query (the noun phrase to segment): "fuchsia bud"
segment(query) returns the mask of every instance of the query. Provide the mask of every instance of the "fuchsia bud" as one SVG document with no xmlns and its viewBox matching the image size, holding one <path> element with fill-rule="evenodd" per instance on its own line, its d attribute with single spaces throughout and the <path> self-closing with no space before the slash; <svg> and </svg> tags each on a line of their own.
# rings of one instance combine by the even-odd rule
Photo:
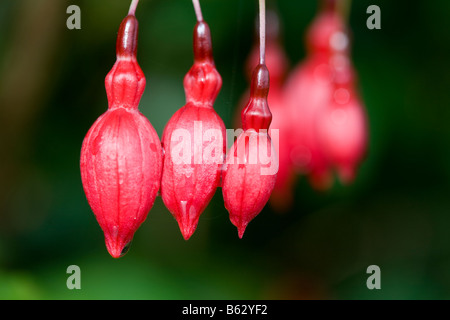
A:
<svg viewBox="0 0 450 320">
<path fill-rule="evenodd" d="M 213 104 L 221 88 L 222 80 L 215 67 L 212 55 L 212 46 L 209 27 L 203 20 L 196 24 L 194 31 L 194 64 L 184 78 L 184 83 L 186 98 L 186 104 L 174 114 L 165 127 L 162 139 L 163 147 L 165 151 L 164 164 L 161 185 L 161 195 L 165 205 L 178 222 L 182 234 L 185 240 L 189 239 L 196 229 L 200 216 L 212 198 L 220 181 L 220 171 L 226 150 L 225 127 L 222 120 L 213 108 Z"/>
<path fill-rule="evenodd" d="M 308 175 L 313 186 L 319 189 L 330 188 L 332 181 L 331 169 L 337 168 L 342 181 L 348 182 L 352 180 L 355 173 L 355 168 L 362 158 L 365 149 L 366 139 L 366 122 L 363 110 L 355 95 L 355 89 L 353 85 L 353 72 L 350 65 L 348 32 L 345 24 L 338 10 L 336 0 L 323 0 L 321 9 L 308 30 L 306 38 L 308 53 L 307 59 L 295 69 L 288 81 L 285 92 L 285 100 L 289 107 L 292 117 L 297 125 L 293 127 L 293 142 L 292 157 L 295 165 L 303 173 Z"/>
<path fill-rule="evenodd" d="M 309 41 L 316 52 L 324 53 L 327 58 L 330 74 L 330 91 L 324 108 L 322 108 L 317 116 L 317 138 L 323 153 L 329 163 L 330 168 L 336 169 L 342 183 L 349 183 L 354 180 L 357 168 L 365 155 L 367 146 L 367 122 L 365 110 L 356 92 L 355 79 L 355 72 L 351 64 L 350 53 L 350 44 L 349 33 L 336 7 L 337 0 L 325 0 L 322 14 L 318 17 L 309 32 Z M 319 47 L 319 43 L 324 44 Z"/>
<path fill-rule="evenodd" d="M 326 60 L 319 57 L 308 57 L 308 59 L 295 68 L 287 81 L 284 93 L 284 100 L 289 111 L 290 119 L 292 123 L 291 138 L 292 143 L 291 158 L 294 166 L 300 173 L 308 175 L 311 183 L 313 187 L 320 190 L 327 189 L 331 184 L 331 175 L 328 162 L 319 143 L 316 132 L 317 118 L 321 111 L 326 107 L 331 93 L 330 70 Z"/>
<path fill-rule="evenodd" d="M 138 110 L 138 105 L 145 87 L 145 77 L 136 60 L 137 45 L 138 23 L 134 15 L 130 14 L 121 23 L 117 40 L 117 59 L 112 69 L 106 77 L 105 83 L 109 106 L 107 111 L 99 117 L 89 130 L 82 144 L 80 165 L 82 182 L 87 199 L 105 236 L 106 246 L 112 257 L 117 258 L 125 254 L 134 234 L 146 217 L 152 207 L 160 185 L 160 181 L 162 162 L 162 150 L 158 136 L 151 124 Z"/>
<path fill-rule="evenodd" d="M 348 58 L 344 55 L 336 55 L 334 60 L 335 72 L 335 77 L 332 96 L 327 107 L 319 117 L 318 130 L 318 135 L 325 154 L 328 158 L 330 162 L 337 170 L 341 182 L 348 184 L 353 181 L 358 167 L 366 152 L 367 144 L 367 121 L 365 111 L 357 94 L 355 89 L 354 80 L 355 75 Z"/>
<path fill-rule="evenodd" d="M 294 165 L 300 173 L 308 175 L 310 182 L 314 188 L 321 190 L 329 188 L 333 182 L 329 163 L 320 144 L 317 134 L 317 125 L 318 117 L 327 106 L 332 92 L 332 69 L 329 64 L 333 48 L 344 27 L 341 17 L 337 13 L 335 0 L 324 0 L 319 12 L 308 29 L 306 35 L 306 44 L 308 51 L 307 58 L 294 69 L 287 82 L 285 90 L 285 100 L 293 122 L 292 139 L 293 143 L 291 156 Z"/>
<path fill-rule="evenodd" d="M 272 116 L 267 101 L 269 89 L 269 71 L 265 65 L 259 64 L 254 71 L 250 91 L 250 100 L 242 113 L 242 122 L 244 131 L 236 140 L 227 156 L 225 169 L 223 173 L 223 180 L 222 189 L 225 206 L 229 213 L 231 222 L 238 228 L 238 236 L 242 237 L 249 222 L 259 214 L 269 199 L 275 185 L 278 168 L 278 159 L 268 132 Z"/>
<path fill-rule="evenodd" d="M 265 63 L 270 73 L 270 90 L 267 97 L 268 104 L 272 115 L 272 120 L 269 132 L 270 135 L 277 134 L 278 139 L 271 140 L 274 144 L 275 150 L 278 150 L 279 166 L 276 182 L 271 198 L 271 205 L 280 211 L 284 211 L 290 207 L 294 201 L 293 197 L 292 188 L 295 178 L 291 157 L 291 116 L 284 102 L 283 93 L 284 80 L 288 66 L 288 61 L 280 40 L 280 24 L 278 14 L 274 11 L 267 11 L 267 18 L 268 21 L 267 26 L 265 52 Z M 255 41 L 255 43 L 246 62 L 246 72 L 251 82 L 253 67 L 259 63 L 260 55 L 259 41 Z M 241 115 L 243 108 L 248 104 L 249 89 L 242 96 L 235 117 L 234 122 L 236 127 L 241 126 Z"/>
</svg>

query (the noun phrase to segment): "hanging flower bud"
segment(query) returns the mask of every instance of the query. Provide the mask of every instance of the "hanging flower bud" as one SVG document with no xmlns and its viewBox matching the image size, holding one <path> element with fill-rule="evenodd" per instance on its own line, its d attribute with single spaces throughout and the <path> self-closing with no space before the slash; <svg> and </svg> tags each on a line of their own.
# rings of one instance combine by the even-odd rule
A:
<svg viewBox="0 0 450 320">
<path fill-rule="evenodd" d="M 200 216 L 212 198 L 220 181 L 220 171 L 226 150 L 225 129 L 223 121 L 213 108 L 213 104 L 221 88 L 222 82 L 221 76 L 216 70 L 212 54 L 212 45 L 209 27 L 203 20 L 196 24 L 194 31 L 194 64 L 184 78 L 184 84 L 186 99 L 186 104 L 174 114 L 167 124 L 163 132 L 162 143 L 165 151 L 164 164 L 161 185 L 161 195 L 164 203 L 177 221 L 184 239 L 188 240 L 192 235 L 197 227 Z"/>
<path fill-rule="evenodd" d="M 345 26 L 338 12 L 336 0 L 324 0 L 321 4 L 321 8 L 308 29 L 306 36 L 307 57 L 293 71 L 287 81 L 285 92 L 285 102 L 290 110 L 291 120 L 293 124 L 292 135 L 292 161 L 299 172 L 308 176 L 311 184 L 316 189 L 321 190 L 328 189 L 333 183 L 330 164 L 319 141 L 317 133 L 318 117 L 328 105 L 333 91 L 333 70 L 330 64 L 330 60 L 336 50 L 345 50 L 347 46 L 345 34 Z"/>
<path fill-rule="evenodd" d="M 291 159 L 291 123 L 289 111 L 284 102 L 283 97 L 283 89 L 286 72 L 288 65 L 287 57 L 282 46 L 280 36 L 280 23 L 278 15 L 275 11 L 269 10 L 267 13 L 267 25 L 265 55 L 265 63 L 270 73 L 270 90 L 267 98 L 272 116 L 272 120 L 269 133 L 271 135 L 275 131 L 278 138 L 272 141 L 277 144 L 274 149 L 278 150 L 279 167 L 275 187 L 272 193 L 271 200 L 271 204 L 276 210 L 283 211 L 289 208 L 293 202 L 293 196 L 292 187 L 295 180 L 294 172 Z M 250 83 L 252 76 L 252 71 L 254 71 L 254 66 L 258 64 L 260 51 L 258 39 L 254 44 L 246 63 L 246 71 Z M 249 89 L 241 97 L 234 121 L 235 127 L 240 127 L 242 111 L 248 102 Z"/>
<path fill-rule="evenodd" d="M 284 94 L 284 99 L 286 106 L 289 110 L 290 120 L 292 124 L 291 137 L 291 161 L 298 172 L 308 176 L 312 186 L 316 189 L 321 190 L 327 189 L 331 186 L 332 178 L 328 162 L 324 154 L 318 141 L 316 131 L 317 117 L 321 110 L 326 107 L 331 91 L 330 73 L 328 64 L 325 60 L 318 57 L 308 59 L 300 64 L 291 74 L 286 84 Z"/>
<path fill-rule="evenodd" d="M 162 158 L 162 150 L 158 136 L 151 124 L 138 110 L 138 105 L 145 87 L 145 77 L 136 60 L 137 46 L 138 23 L 134 14 L 130 14 L 121 23 L 117 40 L 117 59 L 112 69 L 106 77 L 105 84 L 109 106 L 107 111 L 99 117 L 87 133 L 82 145 L 80 165 L 82 182 L 87 199 L 105 236 L 106 246 L 112 257 L 117 258 L 125 254 L 136 231 L 144 220 L 152 207 L 160 185 Z"/>
<path fill-rule="evenodd" d="M 278 168 L 278 159 L 268 132 L 272 117 L 267 101 L 267 97 L 269 90 L 269 72 L 265 64 L 259 64 L 254 71 L 251 86 L 250 99 L 246 107 L 242 112 L 243 133 L 237 138 L 227 156 L 223 176 L 222 190 L 225 206 L 229 213 L 231 222 L 238 228 L 238 234 L 241 239 L 248 223 L 260 213 L 269 199 L 275 185 Z"/>
<path fill-rule="evenodd" d="M 358 167 L 366 153 L 367 145 L 367 121 L 365 111 L 355 89 L 355 75 L 349 60 L 347 56 L 343 54 L 336 54 L 333 63 L 335 70 L 334 90 L 329 103 L 319 116 L 318 133 L 321 145 L 330 162 L 337 170 L 340 179 L 342 183 L 347 184 L 353 181 Z"/>
</svg>

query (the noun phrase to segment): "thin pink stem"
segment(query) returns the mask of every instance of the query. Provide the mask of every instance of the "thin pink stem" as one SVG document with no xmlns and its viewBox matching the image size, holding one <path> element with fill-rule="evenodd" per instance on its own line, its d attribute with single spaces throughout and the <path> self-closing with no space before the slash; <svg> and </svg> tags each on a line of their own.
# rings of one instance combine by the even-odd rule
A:
<svg viewBox="0 0 450 320">
<path fill-rule="evenodd" d="M 260 47 L 260 64 L 265 64 L 265 48 L 266 28 L 266 20 L 265 16 L 266 12 L 265 5 L 265 0 L 259 0 L 259 27 Z"/>
<path fill-rule="evenodd" d="M 132 0 L 129 10 L 128 15 L 133 15 L 134 17 L 136 10 L 137 6 L 139 2 L 139 0 Z"/>
<path fill-rule="evenodd" d="M 199 22 L 203 21 L 203 18 L 201 9 L 200 5 L 199 0 L 192 0 L 195 12 L 197 19 L 198 23 Z"/>
</svg>

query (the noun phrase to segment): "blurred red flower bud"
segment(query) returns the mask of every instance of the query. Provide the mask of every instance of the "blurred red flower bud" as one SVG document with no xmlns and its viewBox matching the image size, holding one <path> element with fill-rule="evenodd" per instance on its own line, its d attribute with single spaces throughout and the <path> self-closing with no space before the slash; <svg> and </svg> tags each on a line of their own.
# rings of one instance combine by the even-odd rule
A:
<svg viewBox="0 0 450 320">
<path fill-rule="evenodd" d="M 284 101 L 286 104 L 292 125 L 291 136 L 291 160 L 297 172 L 308 176 L 311 183 L 314 188 L 321 190 L 329 188 L 332 181 L 328 163 L 326 158 L 323 153 L 316 134 L 317 117 L 326 106 L 328 102 L 332 90 L 330 69 L 326 59 L 319 56 L 313 56 L 308 58 L 293 70 L 286 83 L 284 94 Z"/>
<path fill-rule="evenodd" d="M 361 101 L 356 92 L 355 83 L 354 79 L 355 75 L 349 60 L 345 55 L 336 55 L 334 60 L 335 70 L 335 77 L 333 83 L 333 92 L 330 100 L 327 106 L 322 112 L 319 117 L 318 130 L 318 136 L 325 155 L 334 168 L 336 168 L 340 179 L 342 183 L 347 184 L 354 180 L 357 168 L 366 154 L 368 133 L 365 109 Z"/>
<path fill-rule="evenodd" d="M 292 159 L 296 168 L 302 173 L 308 175 L 312 186 L 321 190 L 331 187 L 333 181 L 332 176 L 332 169 L 337 168 L 340 176 L 343 181 L 349 182 L 354 178 L 355 168 L 360 161 L 364 153 L 366 141 L 366 122 L 362 108 L 355 106 L 360 104 L 353 85 L 353 71 L 350 65 L 350 42 L 347 28 L 337 7 L 338 1 L 332 0 L 325 0 L 306 33 L 307 57 L 291 74 L 286 84 L 284 100 L 290 110 L 291 118 L 294 124 L 292 131 Z"/>
</svg>

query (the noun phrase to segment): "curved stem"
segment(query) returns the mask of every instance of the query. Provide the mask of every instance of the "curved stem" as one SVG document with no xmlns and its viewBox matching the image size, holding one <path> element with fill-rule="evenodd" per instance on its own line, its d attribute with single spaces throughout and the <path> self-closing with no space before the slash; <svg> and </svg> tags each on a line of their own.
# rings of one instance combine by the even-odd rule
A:
<svg viewBox="0 0 450 320">
<path fill-rule="evenodd" d="M 192 0 L 195 12 L 197 19 L 198 23 L 199 22 L 203 21 L 203 18 L 201 9 L 200 5 L 199 0 Z"/>
<path fill-rule="evenodd" d="M 265 4 L 265 0 L 259 0 L 259 27 L 260 47 L 260 64 L 264 64 L 265 62 L 265 50 L 266 24 L 265 13 L 266 15 Z"/>
<path fill-rule="evenodd" d="M 129 10 L 128 15 L 135 15 L 136 9 L 139 2 L 139 0 L 132 0 Z"/>
</svg>

